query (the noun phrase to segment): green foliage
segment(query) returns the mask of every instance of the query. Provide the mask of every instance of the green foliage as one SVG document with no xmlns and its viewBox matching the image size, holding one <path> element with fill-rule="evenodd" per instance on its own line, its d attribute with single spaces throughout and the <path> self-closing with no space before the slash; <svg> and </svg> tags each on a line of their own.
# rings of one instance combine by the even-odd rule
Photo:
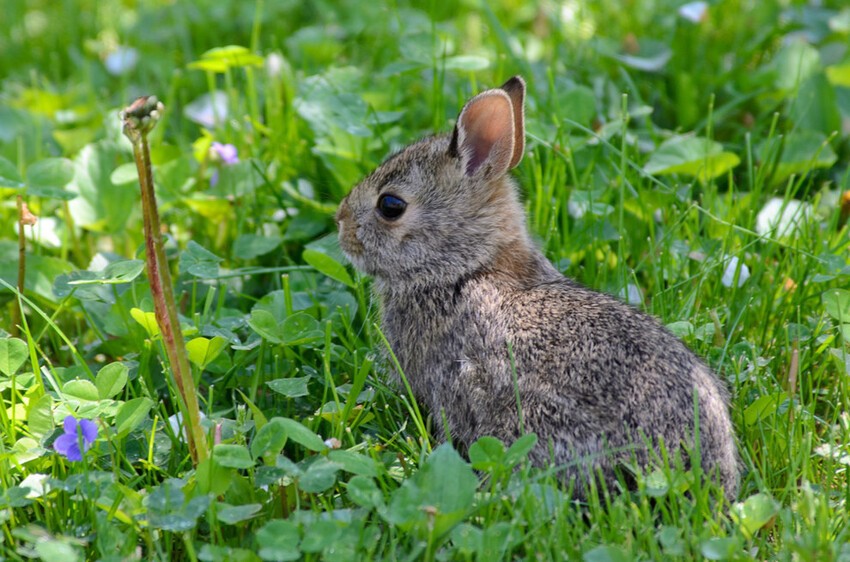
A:
<svg viewBox="0 0 850 562">
<path fill-rule="evenodd" d="M 51 4 L 13 0 L 4 3 L 0 50 L 0 469 L 0 558 L 202 560 L 524 559 L 579 560 L 840 560 L 850 552 L 847 467 L 850 450 L 850 241 L 846 224 L 850 186 L 850 14 L 844 2 L 629 2 L 431 2 L 259 2 L 136 3 L 82 0 Z M 526 459 L 537 438 L 529 434 L 508 445 L 488 436 L 471 445 L 467 461 L 447 444 L 437 446 L 425 428 L 435 428 L 386 377 L 386 363 L 376 359 L 377 315 L 368 280 L 353 273 L 338 249 L 332 214 L 349 189 L 390 153 L 425 134 L 447 132 L 465 98 L 518 72 L 528 80 L 526 157 L 517 170 L 531 229 L 553 263 L 580 282 L 638 302 L 698 352 L 728 382 L 744 472 L 739 499 L 728 504 L 716 488 L 671 458 L 634 475 L 636 489 L 576 504 L 553 467 L 531 468 Z M 154 179 L 183 331 L 213 455 L 192 470 L 177 397 L 145 275 L 139 192 L 130 148 L 120 133 L 117 111 L 141 91 L 158 95 L 167 108 L 151 138 Z M 80 462 L 70 462 L 52 449 L 67 415 L 96 421 L 99 436 Z M 18 195 L 40 221 L 25 228 L 25 290 L 18 296 Z M 232 146 L 238 158 L 224 158 L 213 143 Z M 22 303 L 25 323 L 12 327 L 13 310 Z"/>
</svg>

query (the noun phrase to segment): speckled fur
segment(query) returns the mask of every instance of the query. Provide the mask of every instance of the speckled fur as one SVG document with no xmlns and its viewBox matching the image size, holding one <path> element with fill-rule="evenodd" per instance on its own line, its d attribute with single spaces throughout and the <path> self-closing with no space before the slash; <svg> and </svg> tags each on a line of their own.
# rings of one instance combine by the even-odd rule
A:
<svg viewBox="0 0 850 562">
<path fill-rule="evenodd" d="M 512 346 L 525 431 L 535 432 L 540 439 L 531 456 L 536 465 L 565 465 L 566 477 L 577 479 L 576 496 L 583 496 L 588 471 L 599 469 L 610 485 L 614 479 L 614 466 L 623 463 L 649 464 L 652 454 L 644 444 L 663 440 L 669 452 L 694 445 L 694 391 L 698 398 L 701 468 L 718 478 L 730 498 L 737 493 L 738 465 L 726 391 L 716 377 L 690 350 L 651 317 L 607 295 L 592 291 L 562 276 L 531 242 L 515 186 L 496 156 L 470 177 L 457 128 L 453 134 L 423 139 L 394 155 L 350 192 L 337 214 L 341 246 L 357 268 L 373 276 L 382 305 L 383 329 L 418 400 L 428 407 L 438 424 L 444 416 L 454 443 L 463 451 L 480 436 L 492 435 L 510 443 L 521 434 L 508 343 Z M 387 221 L 375 211 L 379 195 L 388 192 L 407 201 L 409 207 L 398 221 Z"/>
</svg>

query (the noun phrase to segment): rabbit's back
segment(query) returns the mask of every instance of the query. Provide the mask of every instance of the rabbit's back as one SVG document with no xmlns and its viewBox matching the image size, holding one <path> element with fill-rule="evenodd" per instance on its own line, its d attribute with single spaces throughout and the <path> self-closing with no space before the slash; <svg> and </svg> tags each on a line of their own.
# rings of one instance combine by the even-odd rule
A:
<svg viewBox="0 0 850 562">
<path fill-rule="evenodd" d="M 536 285 L 524 286 L 505 281 L 498 273 L 474 276 L 434 297 L 450 305 L 442 310 L 436 305 L 423 314 L 414 314 L 407 304 L 402 312 L 389 307 L 384 321 L 399 356 L 415 360 L 406 364 L 416 396 L 427 403 L 436 418 L 447 420 L 446 431 L 462 450 L 483 435 L 494 435 L 510 443 L 524 431 L 537 433 L 540 442 L 531 457 L 537 465 L 567 464 L 567 475 L 585 478 L 589 467 L 600 468 L 611 481 L 615 465 L 625 463 L 648 464 L 652 454 L 646 443 L 658 446 L 662 441 L 670 453 L 677 454 L 681 446 L 690 451 L 694 445 L 694 411 L 699 411 L 701 468 L 718 473 L 730 497 L 737 487 L 737 459 L 727 405 L 727 394 L 717 377 L 683 344 L 653 318 L 609 296 L 587 289 L 550 269 Z M 402 323 L 404 318 L 432 318 L 434 329 Z M 420 304 L 430 300 L 419 293 Z M 396 312 L 401 323 L 392 321 Z"/>
</svg>

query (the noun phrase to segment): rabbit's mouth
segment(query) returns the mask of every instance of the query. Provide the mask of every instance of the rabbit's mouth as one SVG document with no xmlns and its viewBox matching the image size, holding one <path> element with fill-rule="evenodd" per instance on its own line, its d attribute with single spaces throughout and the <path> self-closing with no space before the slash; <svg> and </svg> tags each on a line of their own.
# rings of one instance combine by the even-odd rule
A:
<svg viewBox="0 0 850 562">
<path fill-rule="evenodd" d="M 356 229 L 349 223 L 340 222 L 338 225 L 340 248 L 350 257 L 355 257 L 359 256 L 363 253 L 364 249 L 362 242 L 356 237 Z"/>
<path fill-rule="evenodd" d="M 363 245 L 356 235 L 357 226 L 350 221 L 343 219 L 341 221 L 338 214 L 337 220 L 339 244 L 341 249 L 348 258 L 356 267 L 360 268 L 362 260 L 360 259 L 365 250 Z"/>
<path fill-rule="evenodd" d="M 364 249 L 362 242 L 357 238 L 356 233 L 358 226 L 354 220 L 346 197 L 341 203 L 335 217 L 335 221 L 337 224 L 340 247 L 343 251 L 350 259 L 358 257 L 363 253 Z"/>
</svg>

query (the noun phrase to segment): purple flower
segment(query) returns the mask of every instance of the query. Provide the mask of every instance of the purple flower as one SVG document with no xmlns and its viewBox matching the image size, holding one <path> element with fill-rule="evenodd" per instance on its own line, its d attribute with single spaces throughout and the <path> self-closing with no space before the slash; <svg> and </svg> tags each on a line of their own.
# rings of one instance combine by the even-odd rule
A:
<svg viewBox="0 0 850 562">
<path fill-rule="evenodd" d="M 71 461 L 78 461 L 82 460 L 82 453 L 88 450 L 96 439 L 98 431 L 97 426 L 94 422 L 84 419 L 77 421 L 74 416 L 70 415 L 65 418 L 63 423 L 64 433 L 56 439 L 53 445 L 56 451 Z M 83 451 L 80 450 L 80 433 L 82 436 Z"/>
<path fill-rule="evenodd" d="M 234 145 L 230 144 L 224 144 L 217 142 L 212 142 L 211 147 L 212 159 L 226 165 L 232 165 L 239 162 L 238 151 Z M 210 185 L 213 187 L 217 185 L 219 178 L 218 170 L 214 169 L 210 177 Z"/>
<path fill-rule="evenodd" d="M 212 150 L 216 153 L 221 162 L 226 165 L 232 165 L 239 162 L 238 152 L 236 147 L 231 144 L 224 144 L 217 142 L 213 142 L 211 146 Z"/>
</svg>

